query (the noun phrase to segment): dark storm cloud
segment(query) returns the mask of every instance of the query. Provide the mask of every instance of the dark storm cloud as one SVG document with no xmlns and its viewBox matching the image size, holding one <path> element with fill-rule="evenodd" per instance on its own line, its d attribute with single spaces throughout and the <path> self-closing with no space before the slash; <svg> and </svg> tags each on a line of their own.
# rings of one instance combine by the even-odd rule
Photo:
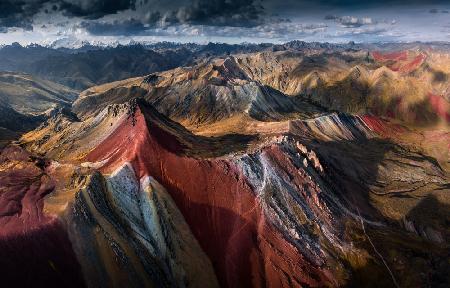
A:
<svg viewBox="0 0 450 288">
<path fill-rule="evenodd" d="M 372 6 L 385 7 L 385 5 L 418 5 L 441 4 L 448 4 L 448 0 L 305 0 L 301 0 L 297 2 L 307 3 L 307 2 L 311 3 L 313 2 L 318 3 L 324 5 L 338 7 L 346 8 L 357 7 L 370 7 Z M 292 0 L 295 2 L 297 0 Z"/>
<path fill-rule="evenodd" d="M 203 24 L 218 26 L 222 25 L 235 26 L 254 26 L 262 22 L 261 15 L 265 12 L 261 2 L 262 1 L 254 0 L 195 0 L 188 6 L 180 7 L 175 14 L 177 20 L 182 23 Z"/>
<path fill-rule="evenodd" d="M 2 31 L 9 27 L 16 27 L 23 28 L 27 30 L 32 30 L 33 19 L 39 12 L 50 13 L 54 13 L 58 11 L 70 16 L 78 16 L 95 19 L 105 15 L 117 13 L 119 11 L 135 8 L 135 0 L 0 0 L 0 27 L 3 27 Z"/>
<path fill-rule="evenodd" d="M 154 1 L 144 1 L 136 5 L 136 11 L 138 19 L 133 16 L 128 19 L 124 19 L 107 22 L 101 20 L 97 21 L 83 21 L 79 27 L 94 35 L 139 35 L 149 28 L 160 27 L 165 27 L 180 24 L 198 24 L 212 26 L 253 27 L 264 23 L 262 16 L 265 13 L 260 0 L 193 0 L 187 1 L 179 0 L 178 2 L 172 3 L 172 7 L 161 7 L 158 11 Z"/>
<path fill-rule="evenodd" d="M 161 1 L 141 0 L 0 0 L 0 27 L 19 27 L 27 29 L 32 29 L 31 25 L 36 14 L 40 12 L 49 13 L 62 13 L 67 16 L 72 17 L 81 17 L 87 19 L 97 19 L 107 15 L 115 14 L 121 11 L 138 9 L 137 13 L 143 15 L 141 21 L 147 23 L 152 24 L 161 21 L 166 24 L 188 23 L 193 24 L 203 24 L 217 26 L 225 25 L 234 26 L 253 26 L 262 23 L 261 16 L 264 12 L 261 0 L 176 0 L 170 2 L 171 10 L 166 8 L 167 4 Z"/>
<path fill-rule="evenodd" d="M 90 18 L 98 18 L 110 14 L 114 14 L 120 11 L 131 9 L 135 9 L 136 0 L 56 0 L 54 1 L 48 1 L 56 3 L 54 5 L 67 14 L 71 16 L 78 16 Z"/>
<path fill-rule="evenodd" d="M 145 26 L 142 22 L 132 18 L 122 21 L 116 20 L 112 22 L 89 21 L 89 22 L 85 21 L 80 24 L 79 27 L 84 29 L 88 32 L 93 35 L 99 35 L 118 36 L 122 35 L 126 36 L 133 35 L 138 35 L 145 30 Z"/>
<path fill-rule="evenodd" d="M 268 9 L 275 9 L 278 13 L 289 12 L 297 12 L 301 13 L 320 12 L 326 11 L 329 9 L 333 9 L 344 10 L 348 12 L 355 10 L 378 8 L 386 9 L 388 10 L 394 7 L 428 6 L 428 9 L 435 8 L 430 5 L 449 4 L 449 0 L 264 0 L 263 3 L 264 7 Z"/>
<path fill-rule="evenodd" d="M 7 28 L 12 27 L 18 27 L 22 28 L 26 30 L 32 30 L 32 17 L 38 12 L 39 8 L 44 1 L 34 0 L 25 0 L 21 1 L 11 0 L 0 0 L 0 32 L 7 33 Z"/>
<path fill-rule="evenodd" d="M 264 23 L 263 15 L 265 14 L 263 5 L 263 0 L 181 0 L 171 1 L 169 6 L 157 0 L 145 0 L 136 5 L 136 13 L 143 15 L 142 20 L 145 24 L 153 25 L 159 23 L 160 25 L 185 24 L 198 24 L 216 26 L 252 27 Z"/>
<path fill-rule="evenodd" d="M 449 13 L 449 11 L 447 10 L 439 10 L 435 8 L 431 9 L 430 8 L 429 13 L 435 14 L 440 13 Z"/>
<path fill-rule="evenodd" d="M 253 27 L 266 23 L 273 13 L 282 14 L 286 12 L 298 11 L 299 15 L 303 13 L 309 13 L 308 10 L 324 11 L 328 6 L 348 10 L 352 8 L 387 7 L 394 5 L 428 5 L 430 10 L 429 5 L 436 4 L 448 3 L 448 0 L 411 0 L 407 1 L 395 0 L 268 0 L 0 0 L 0 27 L 4 30 L 9 27 L 19 27 L 28 30 L 32 29 L 32 23 L 38 13 L 61 13 L 69 17 L 76 17 L 85 19 L 95 20 L 107 15 L 113 15 L 122 11 L 132 10 L 136 13 L 128 17 L 128 21 L 114 16 L 109 20 L 122 19 L 115 23 L 136 30 L 140 21 L 144 25 L 155 25 L 159 23 L 163 25 L 184 24 L 200 24 L 216 26 Z M 342 25 L 346 27 L 359 27 L 366 24 L 363 20 L 354 23 L 354 19 L 340 19 Z M 104 23 L 99 26 L 106 27 Z"/>
</svg>

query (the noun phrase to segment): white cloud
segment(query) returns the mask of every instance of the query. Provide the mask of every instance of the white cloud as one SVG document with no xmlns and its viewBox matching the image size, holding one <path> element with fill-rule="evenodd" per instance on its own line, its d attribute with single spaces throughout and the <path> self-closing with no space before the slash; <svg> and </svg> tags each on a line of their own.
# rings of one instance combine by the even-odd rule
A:
<svg viewBox="0 0 450 288">
<path fill-rule="evenodd" d="M 364 25 L 373 25 L 378 23 L 378 22 L 369 17 L 364 17 L 360 18 L 352 16 L 344 16 L 336 19 L 336 21 L 342 25 L 344 27 L 360 27 Z"/>
</svg>

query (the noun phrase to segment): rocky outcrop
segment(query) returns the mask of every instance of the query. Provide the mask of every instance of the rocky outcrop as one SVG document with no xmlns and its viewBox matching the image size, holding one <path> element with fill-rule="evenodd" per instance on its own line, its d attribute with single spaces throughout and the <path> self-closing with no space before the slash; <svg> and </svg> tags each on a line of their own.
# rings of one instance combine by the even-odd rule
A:
<svg viewBox="0 0 450 288">
<path fill-rule="evenodd" d="M 312 138 L 324 141 L 359 140 L 373 137 L 374 135 L 363 119 L 357 116 L 349 116 L 351 115 L 333 113 L 333 114 L 326 115 L 312 119 L 304 120 L 294 120 L 289 122 L 289 131 L 294 134 L 307 138 Z"/>
<path fill-rule="evenodd" d="M 312 181 L 304 171 L 299 174 L 298 183 L 291 187 L 286 181 L 276 186 L 268 185 L 264 188 L 261 183 L 266 179 L 256 171 L 263 169 L 268 169 L 276 163 L 280 165 L 272 168 L 277 178 L 271 181 L 280 181 L 285 177 L 299 173 L 281 147 L 274 146 L 262 154 L 267 156 L 260 159 L 259 153 L 232 160 L 203 160 L 182 156 L 189 153 L 158 119 L 151 118 L 151 107 L 147 108 L 141 104 L 136 112 L 136 122 L 134 127 L 130 120 L 124 121 L 116 131 L 87 156 L 87 161 L 103 163 L 100 169 L 104 174 L 114 170 L 125 160 L 130 162 L 139 178 L 149 174 L 165 186 L 179 208 L 205 252 L 210 258 L 220 283 L 224 286 L 233 286 L 237 283 L 254 286 L 289 286 L 288 282 L 311 286 L 332 285 L 337 282 L 324 266 L 327 256 L 315 246 L 309 226 L 296 226 L 293 216 L 286 211 L 282 214 L 278 214 L 287 207 L 269 207 L 278 203 L 278 197 L 289 197 L 285 199 L 299 211 L 308 208 L 315 200 L 319 206 L 316 211 L 303 216 L 310 221 L 317 218 L 313 213 L 321 213 L 319 207 L 324 206 L 317 197 L 317 191 L 306 192 L 310 189 L 317 189 L 314 184 L 300 184 L 305 181 Z M 305 199 L 294 197 L 290 194 L 301 185 L 306 185 Z M 277 171 L 283 165 L 278 161 L 283 161 L 289 164 L 287 172 Z M 282 196 L 280 190 L 274 196 L 275 187 L 287 192 L 286 196 Z M 300 237 L 304 237 L 310 244 L 306 248 Z M 267 189 L 265 193 L 258 190 Z M 272 251 L 276 246 L 277 252 Z M 127 139 L 133 139 L 130 143 Z"/>
<path fill-rule="evenodd" d="M 76 254 L 83 268 L 84 275 L 89 287 L 218 287 L 217 280 L 208 258 L 201 249 L 174 203 L 163 187 L 150 176 L 144 176 L 137 180 L 131 164 L 126 163 L 106 178 L 97 172 L 87 178 L 84 186 L 77 195 L 68 216 L 69 235 L 74 244 Z"/>
</svg>

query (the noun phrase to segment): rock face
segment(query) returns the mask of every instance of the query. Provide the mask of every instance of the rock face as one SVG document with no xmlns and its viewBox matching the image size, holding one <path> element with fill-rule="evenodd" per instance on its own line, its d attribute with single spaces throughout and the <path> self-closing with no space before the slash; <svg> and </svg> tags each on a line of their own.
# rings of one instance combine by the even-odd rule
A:
<svg viewBox="0 0 450 288">
<path fill-rule="evenodd" d="M 85 277 L 90 287 L 156 287 L 218 287 L 217 281 L 209 261 L 192 234 L 183 217 L 163 187 L 150 176 L 144 176 L 137 180 L 131 164 L 125 164 L 105 179 L 101 174 L 97 173 L 88 177 L 84 188 L 77 194 L 74 205 L 69 214 L 69 234 L 75 245 L 75 250 L 82 265 Z"/>
</svg>

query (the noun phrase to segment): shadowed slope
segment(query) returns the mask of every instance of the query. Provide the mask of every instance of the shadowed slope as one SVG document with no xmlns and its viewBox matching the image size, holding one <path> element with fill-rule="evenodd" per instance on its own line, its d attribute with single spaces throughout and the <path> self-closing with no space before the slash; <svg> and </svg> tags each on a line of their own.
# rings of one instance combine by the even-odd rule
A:
<svg viewBox="0 0 450 288">
<path fill-rule="evenodd" d="M 18 147 L 8 147 L 1 152 L 0 157 L 0 267 L 2 275 L 2 284 L 8 287 L 28 287 L 32 286 L 49 287 L 84 287 L 79 265 L 72 250 L 72 246 L 64 230 L 63 224 L 54 216 L 45 214 L 43 210 L 44 197 L 54 191 L 54 183 L 44 169 L 47 164 L 44 160 L 32 158 L 29 153 Z"/>
<path fill-rule="evenodd" d="M 17 112 L 24 113 L 39 114 L 57 106 L 70 106 L 72 102 L 76 99 L 77 92 L 67 87 L 23 73 L 0 72 L 0 103 L 6 103 Z"/>
<path fill-rule="evenodd" d="M 10 141 L 20 137 L 20 135 L 35 128 L 46 119 L 45 112 L 56 107 L 65 107 L 70 106 L 76 95 L 75 91 L 59 84 L 37 78 L 27 74 L 22 73 L 0 72 L 0 147 L 6 144 Z"/>
</svg>

